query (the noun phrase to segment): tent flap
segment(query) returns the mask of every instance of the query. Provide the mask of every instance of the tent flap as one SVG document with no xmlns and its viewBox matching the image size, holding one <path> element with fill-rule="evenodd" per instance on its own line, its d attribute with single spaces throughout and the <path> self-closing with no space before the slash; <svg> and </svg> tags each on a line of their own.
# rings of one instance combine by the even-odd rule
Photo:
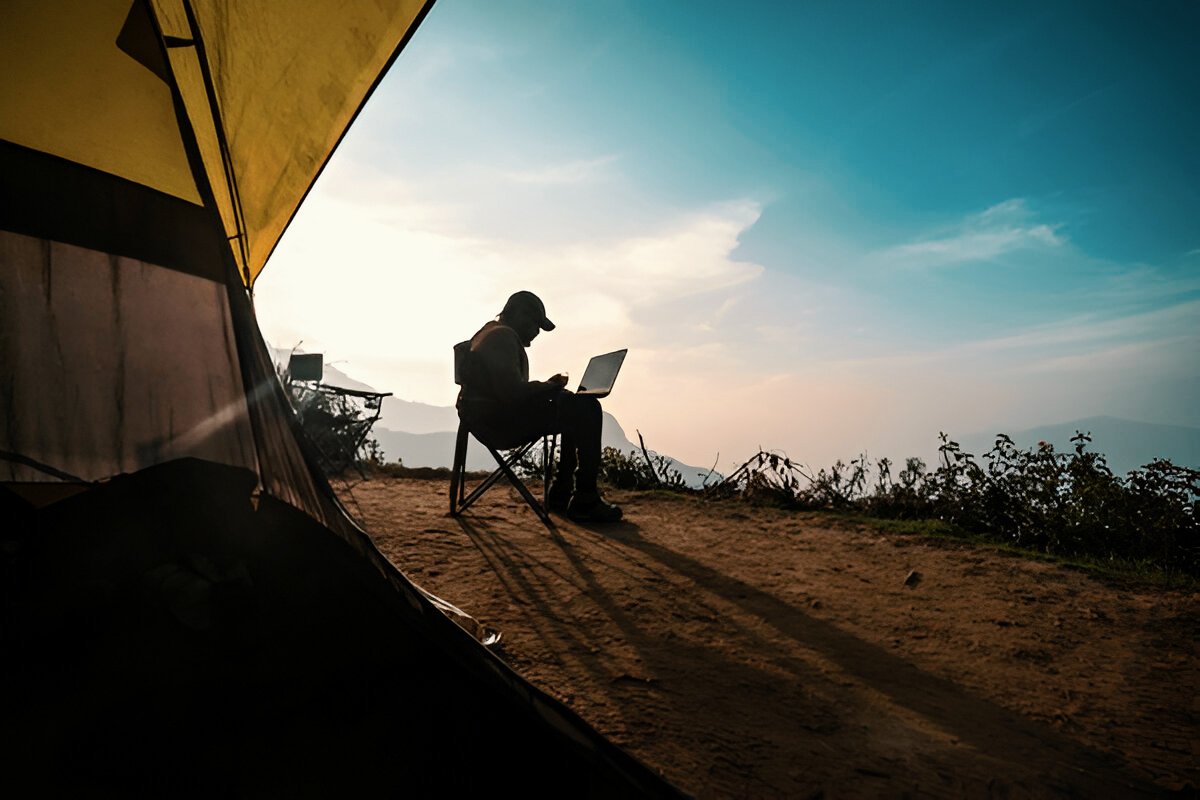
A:
<svg viewBox="0 0 1200 800">
<path fill-rule="evenodd" d="M 184 148 L 169 84 L 117 45 L 131 12 L 131 0 L 77 0 L 73 2 L 40 2 L 36 0 L 6 0 L 0 17 L 0 138 L 111 174 L 195 204 L 201 201 Z"/>
<path fill-rule="evenodd" d="M 244 283 L 252 285 L 302 200 L 371 91 L 432 4 L 432 0 L 380 0 L 357 3 L 322 0 L 229 3 L 218 0 L 10 0 L 0 16 L 0 141 L 64 159 L 199 207 L 204 200 L 200 181 L 208 183 Z M 199 175 L 189 160 L 171 86 L 178 88 L 203 166 Z"/>
<path fill-rule="evenodd" d="M 300 203 L 381 74 L 429 6 L 425 0 L 393 0 L 369 3 L 305 2 L 302 15 L 291 2 L 225 3 L 214 0 L 153 0 L 164 35 L 195 42 L 195 46 L 170 49 L 170 59 L 214 189 L 244 279 L 249 284 L 256 278 Z"/>
</svg>

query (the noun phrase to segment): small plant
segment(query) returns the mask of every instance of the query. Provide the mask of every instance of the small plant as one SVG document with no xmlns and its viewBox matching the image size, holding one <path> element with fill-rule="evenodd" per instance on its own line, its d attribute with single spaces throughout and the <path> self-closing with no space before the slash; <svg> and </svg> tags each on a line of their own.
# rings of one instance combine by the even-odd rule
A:
<svg viewBox="0 0 1200 800">
<path fill-rule="evenodd" d="M 800 464 L 794 462 L 782 453 L 760 450 L 758 453 L 721 481 L 703 489 L 706 496 L 717 499 L 738 498 L 775 505 L 790 506 L 796 505 L 802 479 L 812 482 L 813 478 L 806 474 Z"/>
<path fill-rule="evenodd" d="M 664 489 L 672 491 L 691 491 L 681 472 L 673 467 L 671 460 L 664 456 L 647 452 L 643 441 L 640 460 L 635 450 L 625 453 L 609 446 L 602 449 L 600 467 L 598 477 L 601 482 L 618 489 Z M 522 480 L 541 480 L 544 476 L 542 448 L 533 446 L 514 466 L 514 470 Z"/>
<path fill-rule="evenodd" d="M 632 452 L 627 454 L 615 448 L 605 447 L 601 454 L 600 479 L 615 488 L 626 489 L 644 489 L 654 487 L 657 483 L 649 471 L 645 462 L 634 459 Z"/>
<path fill-rule="evenodd" d="M 779 453 L 760 451 L 725 479 L 703 491 L 711 498 L 733 498 L 794 508 L 852 512 L 880 518 L 940 520 L 957 528 L 1016 546 L 1049 554 L 1154 563 L 1163 570 L 1200 576 L 1200 472 L 1158 459 L 1122 478 L 1113 474 L 1103 455 L 1090 450 L 1091 434 L 1079 431 L 1072 439 L 1073 453 L 1058 453 L 1045 441 L 1028 450 L 1018 449 L 1008 435 L 998 434 L 993 448 L 978 461 L 944 433 L 940 434 L 939 466 L 930 473 L 921 459 L 908 458 L 903 469 L 893 478 L 891 460 L 881 458 L 872 469 L 866 455 L 815 472 Z"/>
<path fill-rule="evenodd" d="M 305 435 L 313 445 L 322 469 L 326 475 L 339 475 L 352 465 L 361 470 L 382 466 L 384 459 L 378 440 L 366 435 L 374 421 L 376 409 L 367 409 L 350 397 L 322 390 L 314 384 L 293 380 L 286 370 L 281 370 L 279 376 Z"/>
</svg>

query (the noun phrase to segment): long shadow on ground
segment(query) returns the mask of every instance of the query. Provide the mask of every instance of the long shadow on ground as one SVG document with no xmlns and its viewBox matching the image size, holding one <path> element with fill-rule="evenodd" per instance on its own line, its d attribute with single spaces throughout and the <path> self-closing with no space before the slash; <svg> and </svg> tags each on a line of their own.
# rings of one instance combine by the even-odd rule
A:
<svg viewBox="0 0 1200 800">
<path fill-rule="evenodd" d="M 1035 771 L 1047 782 L 1096 796 L 1155 796 L 1162 791 L 1131 775 L 1119 760 L 1067 739 L 1055 731 L 969 693 L 951 681 L 927 673 L 902 658 L 808 614 L 800 608 L 743 581 L 714 569 L 690 556 L 645 538 L 636 524 L 625 522 L 614 525 L 580 526 L 597 536 L 597 545 L 634 551 L 690 580 L 758 618 L 801 645 L 814 650 L 897 705 L 909 709 L 983 754 Z M 564 549 L 586 582 L 598 592 L 602 592 L 589 567 L 567 545 Z M 600 604 L 628 634 L 633 622 L 601 599 Z"/>
</svg>

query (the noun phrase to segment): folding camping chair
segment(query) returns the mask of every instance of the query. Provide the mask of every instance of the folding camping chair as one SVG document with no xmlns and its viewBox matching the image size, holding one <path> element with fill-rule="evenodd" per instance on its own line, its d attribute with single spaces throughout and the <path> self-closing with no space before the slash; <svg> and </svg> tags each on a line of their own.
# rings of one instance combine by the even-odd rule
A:
<svg viewBox="0 0 1200 800">
<path fill-rule="evenodd" d="M 555 526 L 546 509 L 551 473 L 556 446 L 556 433 L 537 437 L 526 443 L 508 451 L 507 456 L 472 429 L 460 418 L 452 467 L 449 499 L 451 516 L 457 516 L 467 509 L 502 477 L 506 478 L 517 490 L 525 501 L 548 529 L 554 530 Z M 499 466 L 468 494 L 465 494 L 465 478 L 468 441 L 472 434 L 486 448 Z M 543 467 L 543 496 L 540 503 L 512 468 L 537 444 L 542 443 Z M 454 378 L 457 385 L 462 385 L 470 356 L 470 342 L 466 341 L 454 346 Z"/>
</svg>

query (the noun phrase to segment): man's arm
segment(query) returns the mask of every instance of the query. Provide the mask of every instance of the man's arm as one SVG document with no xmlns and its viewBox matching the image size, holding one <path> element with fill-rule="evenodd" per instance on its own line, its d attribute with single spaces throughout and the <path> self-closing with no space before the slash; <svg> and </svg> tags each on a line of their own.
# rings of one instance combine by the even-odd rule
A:
<svg viewBox="0 0 1200 800">
<path fill-rule="evenodd" d="M 473 352 L 476 363 L 486 371 L 494 398 L 502 402 L 511 403 L 544 393 L 561 389 L 565 383 L 553 381 L 528 381 L 522 371 L 523 348 L 515 333 L 509 330 L 497 328 L 484 338 Z"/>
</svg>

